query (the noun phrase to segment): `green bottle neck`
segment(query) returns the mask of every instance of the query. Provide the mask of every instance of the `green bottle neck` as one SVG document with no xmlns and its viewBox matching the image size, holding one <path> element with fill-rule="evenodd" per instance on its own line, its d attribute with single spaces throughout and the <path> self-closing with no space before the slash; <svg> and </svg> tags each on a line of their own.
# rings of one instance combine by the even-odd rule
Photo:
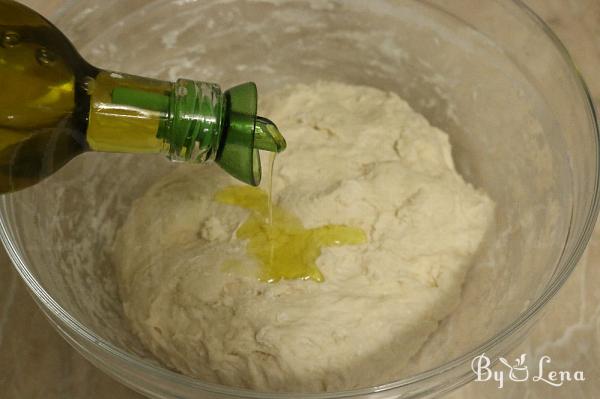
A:
<svg viewBox="0 0 600 399">
<path fill-rule="evenodd" d="M 157 129 L 156 137 L 163 140 L 163 149 L 171 160 L 184 161 L 204 162 L 210 160 L 215 160 L 224 128 L 225 108 L 224 96 L 219 86 L 215 84 L 184 79 L 180 79 L 172 84 L 169 94 L 165 94 L 125 87 L 117 87 L 112 90 L 112 100 L 114 104 L 157 112 L 161 114 Z"/>
<path fill-rule="evenodd" d="M 87 140 L 91 150 L 117 152 L 163 152 L 172 160 L 194 162 L 214 161 L 233 176 L 248 184 L 258 185 L 261 177 L 259 150 L 278 152 L 285 150 L 285 141 L 274 124 L 267 119 L 256 116 L 257 90 L 253 83 L 247 83 L 223 92 L 217 84 L 180 79 L 173 83 L 109 72 L 101 71 L 89 87 L 90 105 Z"/>
</svg>

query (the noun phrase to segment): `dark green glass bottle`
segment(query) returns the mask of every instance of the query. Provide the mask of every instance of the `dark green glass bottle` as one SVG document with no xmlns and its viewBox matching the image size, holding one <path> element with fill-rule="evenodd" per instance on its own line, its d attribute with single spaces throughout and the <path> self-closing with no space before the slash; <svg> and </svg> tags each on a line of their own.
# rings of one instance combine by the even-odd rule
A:
<svg viewBox="0 0 600 399">
<path fill-rule="evenodd" d="M 279 152 L 285 149 L 285 141 L 273 123 L 267 119 L 256 116 L 257 98 L 256 85 L 248 82 L 223 92 L 217 84 L 181 79 L 174 83 L 97 69 L 85 61 L 65 36 L 47 20 L 32 10 L 12 0 L 0 0 L 0 193 L 15 191 L 32 185 L 54 172 L 76 156 L 86 151 L 145 153 L 165 153 L 170 159 L 202 163 L 213 160 L 233 176 L 248 184 L 258 185 L 261 177 L 259 150 Z"/>
</svg>

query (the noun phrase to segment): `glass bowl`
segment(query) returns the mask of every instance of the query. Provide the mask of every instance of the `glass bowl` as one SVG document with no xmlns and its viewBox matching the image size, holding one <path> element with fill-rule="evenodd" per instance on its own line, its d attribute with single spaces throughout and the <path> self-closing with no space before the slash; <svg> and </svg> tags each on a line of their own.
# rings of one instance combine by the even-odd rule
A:
<svg viewBox="0 0 600 399">
<path fill-rule="evenodd" d="M 403 1 L 381 0 L 368 1 L 206 1 L 80 0 L 68 2 L 53 18 L 89 61 L 103 68 L 166 79 L 181 77 L 219 82 L 224 88 L 248 80 L 256 81 L 262 96 L 287 83 L 331 80 L 371 86 L 398 93 L 433 124 L 449 133 L 457 168 L 468 181 L 487 192 L 497 204 L 495 226 L 484 241 L 465 282 L 461 304 L 424 346 L 404 374 L 388 384 L 345 392 L 276 394 L 255 392 L 206 383 L 166 369 L 148 353 L 128 329 L 119 301 L 110 254 L 115 232 L 133 202 L 151 183 L 175 166 L 158 156 L 87 153 L 79 157 L 38 186 L 0 198 L 0 235 L 14 263 L 44 313 L 66 340 L 98 367 L 139 392 L 155 398 L 249 398 L 428 397 L 454 389 L 474 378 L 470 363 L 481 352 L 494 359 L 508 352 L 524 335 L 573 270 L 588 241 L 598 212 L 598 133 L 596 117 L 588 92 L 563 46 L 545 24 L 520 1 Z"/>
</svg>

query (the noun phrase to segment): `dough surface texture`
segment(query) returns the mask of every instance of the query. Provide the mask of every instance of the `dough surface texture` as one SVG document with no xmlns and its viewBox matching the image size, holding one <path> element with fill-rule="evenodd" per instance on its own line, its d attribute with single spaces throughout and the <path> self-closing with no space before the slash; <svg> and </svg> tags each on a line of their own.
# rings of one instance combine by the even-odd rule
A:
<svg viewBox="0 0 600 399">
<path fill-rule="evenodd" d="M 268 96 L 258 110 L 277 123 L 288 143 L 287 150 L 277 157 L 273 185 L 273 202 L 300 217 L 307 229 L 333 223 L 361 227 L 369 237 L 366 244 L 324 248 L 317 264 L 326 279 L 323 283 L 295 280 L 269 284 L 257 281 L 257 262 L 247 256 L 244 242 L 235 238 L 235 231 L 248 215 L 248 210 L 214 201 L 216 192 L 237 182 L 215 166 L 179 165 L 136 201 L 118 235 L 114 252 L 121 299 L 132 329 L 151 352 L 168 367 L 209 382 L 266 391 L 313 392 L 345 390 L 390 382 L 403 376 L 401 372 L 438 325 L 459 304 L 461 289 L 474 255 L 493 219 L 494 205 L 488 197 L 464 181 L 454 168 L 448 136 L 430 124 L 397 95 L 371 88 L 328 82 L 292 86 Z M 240 267 L 226 268 L 223 263 L 234 260 Z M 263 188 L 268 179 L 267 168 L 263 168 Z"/>
</svg>

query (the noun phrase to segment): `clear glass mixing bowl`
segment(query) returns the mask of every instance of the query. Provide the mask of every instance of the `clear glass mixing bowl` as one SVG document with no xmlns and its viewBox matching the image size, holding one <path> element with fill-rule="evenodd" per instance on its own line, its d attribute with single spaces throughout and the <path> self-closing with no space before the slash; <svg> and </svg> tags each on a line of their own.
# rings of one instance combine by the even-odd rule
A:
<svg viewBox="0 0 600 399">
<path fill-rule="evenodd" d="M 133 200 L 173 166 L 160 157 L 86 153 L 38 186 L 0 199 L 0 235 L 11 257 L 45 314 L 72 345 L 101 369 L 138 391 L 157 398 L 295 397 L 424 397 L 448 391 L 472 379 L 471 359 L 484 352 L 493 359 L 507 352 L 525 333 L 574 268 L 589 238 L 597 214 L 598 196 L 598 133 L 595 113 L 586 89 L 562 45 L 543 22 L 517 0 L 408 1 L 377 0 L 287 1 L 211 1 L 79 0 L 70 2 L 53 18 L 89 61 L 101 67 L 162 78 L 185 77 L 219 82 L 226 87 L 248 80 L 256 80 L 261 96 L 286 83 L 328 80 L 367 85 L 399 93 L 432 122 L 449 133 L 457 166 L 468 181 L 486 191 L 497 204 L 496 226 L 486 239 L 467 278 L 460 307 L 429 340 L 404 375 L 386 385 L 347 392 L 309 395 L 264 394 L 205 383 L 165 369 L 145 351 L 126 326 L 116 288 L 110 254 L 113 236 Z"/>
</svg>

